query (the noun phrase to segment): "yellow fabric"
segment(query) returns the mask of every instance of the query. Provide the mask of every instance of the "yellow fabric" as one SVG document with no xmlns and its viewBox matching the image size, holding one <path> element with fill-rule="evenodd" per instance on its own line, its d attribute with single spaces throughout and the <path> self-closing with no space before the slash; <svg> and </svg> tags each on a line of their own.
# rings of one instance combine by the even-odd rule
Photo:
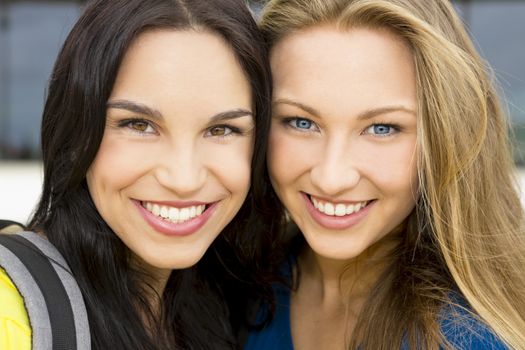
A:
<svg viewBox="0 0 525 350">
<path fill-rule="evenodd" d="M 10 234 L 18 232 L 23 231 L 23 228 L 17 225 L 13 225 L 15 224 L 8 226 L 0 230 L 0 233 L 3 234 Z"/>
<path fill-rule="evenodd" d="M 9 278 L 4 269 L 0 268 L 0 349 L 5 350 L 31 350 L 31 329 L 29 320 L 22 296 L 20 294 Z"/>
</svg>

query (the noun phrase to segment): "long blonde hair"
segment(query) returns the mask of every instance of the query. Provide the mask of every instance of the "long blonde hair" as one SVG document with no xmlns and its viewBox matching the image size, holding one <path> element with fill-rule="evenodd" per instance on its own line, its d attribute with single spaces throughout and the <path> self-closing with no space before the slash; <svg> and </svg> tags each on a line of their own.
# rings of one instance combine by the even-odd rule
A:
<svg viewBox="0 0 525 350">
<path fill-rule="evenodd" d="M 508 121 L 500 106 L 489 69 L 477 53 L 461 22 L 450 3 L 443 0 L 271 0 L 264 9 L 259 25 L 270 47 L 286 36 L 309 27 L 328 24 L 344 30 L 354 27 L 385 28 L 405 39 L 411 48 L 415 64 L 418 96 L 418 168 L 420 195 L 416 208 L 407 220 L 402 242 L 394 255 L 395 262 L 372 291 L 368 302 L 361 313 L 349 344 L 351 348 L 384 349 L 406 342 L 413 348 L 438 349 L 440 344 L 451 347 L 440 330 L 444 308 L 451 304 L 486 325 L 512 349 L 525 349 L 525 253 L 524 212 L 520 202 L 508 138 Z"/>
</svg>

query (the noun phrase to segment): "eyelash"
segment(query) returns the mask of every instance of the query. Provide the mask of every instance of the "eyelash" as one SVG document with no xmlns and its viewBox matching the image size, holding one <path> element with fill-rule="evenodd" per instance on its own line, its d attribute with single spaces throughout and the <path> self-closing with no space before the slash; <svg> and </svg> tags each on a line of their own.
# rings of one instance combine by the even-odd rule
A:
<svg viewBox="0 0 525 350">
<path fill-rule="evenodd" d="M 122 128 L 126 128 L 133 132 L 143 136 L 157 133 L 156 129 L 156 125 L 150 121 L 146 119 L 140 118 L 130 118 L 118 122 L 118 126 Z M 206 129 L 205 137 L 216 137 L 220 139 L 224 139 L 236 135 L 243 135 L 244 133 L 241 129 L 232 125 L 224 124 L 220 124 L 218 125 L 214 125 Z M 155 132 L 149 132 L 137 130 L 133 128 L 133 124 L 137 124 L 142 123 L 147 124 L 147 129 L 152 128 Z M 212 135 L 210 134 L 213 129 L 218 129 L 220 128 L 229 129 L 229 131 L 223 135 Z"/>
<path fill-rule="evenodd" d="M 301 117 L 288 117 L 282 119 L 282 124 L 286 127 L 288 127 L 296 131 L 301 132 L 310 132 L 319 131 L 318 125 L 313 121 L 307 118 Z M 368 134 L 373 136 L 382 138 L 391 136 L 396 133 L 402 130 L 400 126 L 395 124 L 389 123 L 385 123 L 379 122 L 381 123 L 374 123 L 368 126 L 364 129 L 362 134 Z M 367 133 L 366 131 L 372 128 L 378 127 L 379 126 L 386 127 L 391 129 L 391 132 L 387 134 L 379 134 Z M 296 127 L 298 126 L 291 124 L 294 122 L 296 123 L 300 121 L 306 121 L 312 124 L 309 126 L 315 126 L 315 129 L 308 128 L 308 129 Z"/>
<path fill-rule="evenodd" d="M 300 132 L 312 132 L 320 130 L 316 123 L 311 120 L 307 118 L 299 117 L 289 117 L 281 119 L 284 126 Z M 312 124 L 311 125 L 311 126 L 315 126 L 315 129 L 313 129 L 307 128 L 309 129 L 300 128 L 296 126 L 292 125 L 292 122 L 298 122 L 301 121 L 306 121 Z"/>
<path fill-rule="evenodd" d="M 389 137 L 395 134 L 400 131 L 401 131 L 401 127 L 399 125 L 388 123 L 374 123 L 364 129 L 363 134 L 368 134 L 373 136 L 382 138 L 387 137 Z M 367 133 L 366 131 L 372 128 L 378 127 L 379 126 L 386 127 L 391 129 L 391 132 L 387 134 L 377 134 Z"/>
<path fill-rule="evenodd" d="M 118 126 L 122 128 L 126 128 L 133 132 L 138 134 L 141 135 L 148 135 L 155 134 L 157 133 L 156 126 L 155 124 L 150 121 L 146 119 L 140 118 L 131 118 L 129 119 L 125 119 L 118 122 Z M 133 124 L 139 124 L 137 123 L 142 123 L 147 124 L 147 128 L 145 129 L 151 128 L 155 131 L 153 132 L 149 132 L 137 130 L 133 128 Z"/>
<path fill-rule="evenodd" d="M 216 137 L 220 139 L 224 139 L 235 135 L 243 135 L 244 133 L 241 129 L 232 125 L 224 124 L 220 124 L 218 125 L 214 125 L 206 129 L 205 136 L 208 137 Z M 212 135 L 210 134 L 213 129 L 218 129 L 220 128 L 227 129 L 231 130 L 229 132 L 223 135 Z"/>
</svg>

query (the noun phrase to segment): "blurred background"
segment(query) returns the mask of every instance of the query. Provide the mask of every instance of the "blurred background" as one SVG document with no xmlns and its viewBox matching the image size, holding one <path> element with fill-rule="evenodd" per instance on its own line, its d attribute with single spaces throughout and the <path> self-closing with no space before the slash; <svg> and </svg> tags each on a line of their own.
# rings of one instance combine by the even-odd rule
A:
<svg viewBox="0 0 525 350">
<path fill-rule="evenodd" d="M 39 148 L 39 127 L 48 79 L 58 52 L 69 31 L 83 8 L 85 1 L 47 0 L 30 1 L 16 0 L 0 0 L 0 218 L 25 222 L 29 216 L 38 199 L 42 178 Z M 525 0 L 459 0 L 453 2 L 472 36 L 482 55 L 493 68 L 500 85 L 501 93 L 511 117 L 515 160 L 523 191 L 525 188 Z M 250 5 L 256 15 L 264 5 L 264 1 L 251 1 Z M 523 201 L 525 205 L 525 193 L 522 192 Z"/>
</svg>

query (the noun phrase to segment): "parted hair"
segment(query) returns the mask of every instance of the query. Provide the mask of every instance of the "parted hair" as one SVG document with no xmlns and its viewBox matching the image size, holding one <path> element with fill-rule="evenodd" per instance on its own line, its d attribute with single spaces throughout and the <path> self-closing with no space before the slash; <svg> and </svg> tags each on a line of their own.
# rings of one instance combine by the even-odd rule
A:
<svg viewBox="0 0 525 350">
<path fill-rule="evenodd" d="M 30 229 L 44 233 L 66 259 L 81 289 L 87 308 L 94 349 L 237 349 L 236 332 L 244 317 L 244 300 L 253 293 L 271 293 L 271 289 L 255 289 L 255 279 L 264 277 L 251 272 L 260 259 L 255 246 L 264 248 L 273 214 L 265 210 L 265 153 L 270 120 L 271 76 L 264 43 L 251 13 L 243 0 L 94 0 L 89 2 L 67 38 L 57 58 L 50 81 L 43 115 L 41 136 L 44 173 L 43 190 L 40 201 L 29 224 Z M 157 296 L 161 306 L 160 313 L 155 311 L 148 297 L 152 295 L 151 276 L 133 267 L 129 250 L 100 216 L 90 196 L 86 182 L 86 174 L 99 149 L 105 128 L 107 104 L 122 60 L 128 48 L 140 34 L 152 30 L 201 30 L 218 34 L 229 44 L 250 84 L 255 122 L 255 144 L 252 162 L 252 185 L 246 201 L 238 214 L 219 236 L 196 266 L 172 272 L 163 294 Z"/>
<path fill-rule="evenodd" d="M 353 28 L 387 29 L 408 42 L 415 63 L 418 107 L 417 155 L 419 190 L 416 207 L 406 220 L 400 243 L 391 256 L 392 262 L 374 287 L 348 342 L 349 348 L 376 349 L 399 348 L 405 341 L 411 348 L 438 349 L 440 345 L 451 347 L 440 330 L 443 311 L 452 305 L 454 310 L 462 309 L 457 315 L 459 323 L 465 314 L 487 326 L 512 349 L 525 349 L 525 223 L 508 138 L 509 122 L 500 105 L 492 72 L 476 51 L 462 23 L 448 0 L 271 0 L 264 9 L 259 25 L 270 49 L 284 37 L 315 26 L 331 25 L 343 31 Z"/>
</svg>

